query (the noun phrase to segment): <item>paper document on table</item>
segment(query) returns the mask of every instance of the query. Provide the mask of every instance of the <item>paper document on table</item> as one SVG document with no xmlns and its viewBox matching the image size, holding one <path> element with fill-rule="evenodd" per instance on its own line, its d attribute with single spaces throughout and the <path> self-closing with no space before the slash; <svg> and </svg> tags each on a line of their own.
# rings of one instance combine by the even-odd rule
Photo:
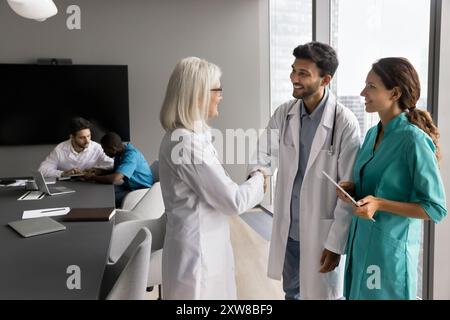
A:
<svg viewBox="0 0 450 320">
<path fill-rule="evenodd" d="M 29 180 L 20 179 L 22 180 L 8 181 L 7 185 L 0 182 L 0 186 L 14 187 L 19 186 L 25 186 L 27 181 Z"/>
<path fill-rule="evenodd" d="M 23 213 L 22 219 L 27 219 L 31 218 L 44 217 L 54 216 L 65 215 L 70 211 L 70 207 L 61 207 L 59 208 L 49 208 L 33 210 L 25 210 Z"/>
</svg>

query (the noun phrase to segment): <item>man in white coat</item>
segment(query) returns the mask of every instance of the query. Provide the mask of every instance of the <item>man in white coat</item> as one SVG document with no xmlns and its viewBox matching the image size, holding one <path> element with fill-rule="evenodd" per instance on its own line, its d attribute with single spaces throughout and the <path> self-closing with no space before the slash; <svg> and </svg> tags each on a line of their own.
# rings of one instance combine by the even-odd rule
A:
<svg viewBox="0 0 450 320">
<path fill-rule="evenodd" d="M 327 88 L 338 66 L 338 61 L 335 50 L 328 45 L 317 42 L 312 42 L 296 47 L 293 52 L 295 58 L 290 76 L 293 87 L 293 99 L 279 106 L 270 120 L 266 131 L 271 140 L 260 138 L 257 165 L 251 166 L 250 171 L 263 168 L 271 172 L 278 168 L 275 196 L 273 225 L 269 256 L 268 276 L 275 279 L 283 279 L 283 287 L 286 299 L 339 299 L 343 297 L 343 267 L 345 263 L 340 260 L 345 251 L 352 211 L 351 206 L 337 199 L 335 188 L 321 172 L 324 171 L 337 181 L 350 179 L 355 157 L 360 145 L 360 131 L 357 119 L 351 111 L 338 102 L 332 92 Z"/>
</svg>

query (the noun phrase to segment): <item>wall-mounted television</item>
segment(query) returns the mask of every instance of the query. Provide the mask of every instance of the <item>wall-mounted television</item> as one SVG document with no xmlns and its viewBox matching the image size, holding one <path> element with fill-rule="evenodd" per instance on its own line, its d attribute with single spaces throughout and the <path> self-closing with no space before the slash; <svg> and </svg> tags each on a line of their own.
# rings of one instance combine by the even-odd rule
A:
<svg viewBox="0 0 450 320">
<path fill-rule="evenodd" d="M 128 71 L 127 65 L 49 65 L 27 64 L 0 64 L 0 146 L 48 144 L 56 144 L 69 138 L 69 125 L 71 117 L 80 116 L 89 120 L 93 124 L 92 135 L 93 140 L 99 141 L 102 135 L 109 131 L 116 131 L 124 141 L 130 141 L 129 118 Z"/>
</svg>

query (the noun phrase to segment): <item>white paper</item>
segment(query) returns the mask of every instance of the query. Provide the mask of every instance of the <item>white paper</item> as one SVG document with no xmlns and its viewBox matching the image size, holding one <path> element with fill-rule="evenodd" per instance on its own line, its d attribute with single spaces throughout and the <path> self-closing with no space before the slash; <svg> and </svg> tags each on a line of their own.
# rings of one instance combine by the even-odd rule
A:
<svg viewBox="0 0 450 320">
<path fill-rule="evenodd" d="M 16 180 L 16 182 L 6 185 L 6 187 L 24 186 L 27 184 L 25 183 L 29 180 Z"/>
<path fill-rule="evenodd" d="M 48 208 L 33 210 L 25 210 L 23 213 L 22 219 L 26 219 L 33 218 L 48 216 L 46 217 L 55 216 L 65 215 L 70 211 L 70 207 L 62 207 L 58 208 Z"/>
</svg>

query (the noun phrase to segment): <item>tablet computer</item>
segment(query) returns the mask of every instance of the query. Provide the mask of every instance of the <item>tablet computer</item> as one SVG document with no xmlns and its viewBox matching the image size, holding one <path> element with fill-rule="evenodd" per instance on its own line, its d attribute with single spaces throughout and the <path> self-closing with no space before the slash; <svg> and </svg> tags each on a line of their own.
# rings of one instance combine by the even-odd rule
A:
<svg viewBox="0 0 450 320">
<path fill-rule="evenodd" d="M 345 196 L 349 198 L 355 206 L 360 207 L 360 206 L 354 198 L 347 192 L 335 181 L 325 172 L 323 170 L 322 172 L 339 190 L 343 192 Z M 375 222 L 375 219 L 373 218 L 371 218 L 369 219 Z"/>
<path fill-rule="evenodd" d="M 351 200 L 354 205 L 359 207 L 360 206 L 352 196 L 347 192 L 335 181 L 325 172 L 323 170 L 322 172 L 333 184 Z"/>
</svg>

